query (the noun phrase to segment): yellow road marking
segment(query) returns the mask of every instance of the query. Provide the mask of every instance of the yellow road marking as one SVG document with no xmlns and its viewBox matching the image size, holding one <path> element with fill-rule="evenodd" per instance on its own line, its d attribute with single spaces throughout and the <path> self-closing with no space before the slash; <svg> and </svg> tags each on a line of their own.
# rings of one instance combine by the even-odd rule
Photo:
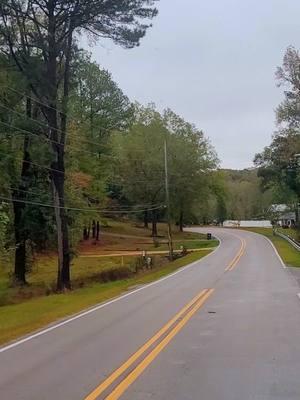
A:
<svg viewBox="0 0 300 400">
<path fill-rule="evenodd" d="M 240 239 L 241 241 L 241 247 L 238 253 L 227 267 L 225 270 L 226 271 L 230 271 L 234 269 L 237 265 L 239 262 L 241 258 L 244 254 L 246 247 L 246 241 L 244 239 Z"/>
<path fill-rule="evenodd" d="M 205 295 L 207 294 L 209 290 L 205 289 L 196 296 L 185 306 L 165 325 L 148 341 L 135 353 L 123 364 L 116 370 L 105 380 L 91 393 L 83 400 L 95 400 L 118 378 L 141 356 L 163 335 L 169 330 L 172 326 L 183 314 L 187 312 L 190 307 L 191 307 L 199 300 Z"/>
<path fill-rule="evenodd" d="M 206 301 L 211 294 L 213 293 L 214 289 L 209 289 L 206 293 L 193 307 L 183 318 L 171 331 L 144 359 L 111 393 L 111 394 L 107 396 L 105 400 L 117 400 L 128 388 L 143 372 L 155 359 L 161 352 L 169 343 L 182 329 L 187 323 L 191 318 Z"/>
<path fill-rule="evenodd" d="M 143 372 L 155 359 L 168 344 L 187 323 L 191 318 L 206 301 L 211 294 L 213 293 L 214 289 L 207 289 L 202 291 L 196 296 L 181 310 L 147 342 L 123 364 L 117 369 L 85 398 L 84 400 L 95 400 L 119 378 L 123 374 L 157 341 L 182 317 L 182 318 L 172 329 L 162 341 L 158 343 L 154 349 L 148 354 L 126 378 L 118 384 L 114 390 L 104 399 L 107 400 L 117 400 L 127 389 Z M 240 239 L 242 244 L 238 253 L 224 271 L 230 271 L 235 268 L 243 255 L 246 247 L 246 242 L 244 239 Z"/>
</svg>

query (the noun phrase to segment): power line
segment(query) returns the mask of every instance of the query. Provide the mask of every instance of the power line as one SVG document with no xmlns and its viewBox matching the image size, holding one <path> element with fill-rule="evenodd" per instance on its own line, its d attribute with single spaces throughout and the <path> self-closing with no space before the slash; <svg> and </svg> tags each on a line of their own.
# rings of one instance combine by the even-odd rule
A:
<svg viewBox="0 0 300 400">
<path fill-rule="evenodd" d="M 35 98 L 30 96 L 27 94 L 23 92 L 21 92 L 17 90 L 6 85 L 2 85 L 2 87 L 7 89 L 18 94 L 23 96 L 34 101 L 35 102 L 40 104 L 49 109 L 55 110 L 56 111 L 60 113 L 60 114 L 64 114 L 64 112 L 54 107 L 47 105 L 47 104 L 40 101 Z"/>
<path fill-rule="evenodd" d="M 0 151 L 0 154 L 4 155 L 5 157 L 14 159 L 32 165 L 41 169 L 44 169 L 51 172 L 55 172 L 65 176 L 72 176 L 72 173 L 69 172 L 64 172 L 60 170 L 56 169 L 43 165 L 30 161 L 24 159 L 20 157 L 16 157 L 10 154 L 5 153 Z M 150 179 L 147 179 L 143 180 L 136 180 L 135 179 L 133 183 L 130 184 L 148 183 Z M 172 176 L 176 176 L 184 178 L 184 176 L 172 174 Z M 107 182 L 107 184 L 118 184 L 115 182 Z M 126 185 L 126 182 L 121 182 L 120 185 Z M 81 173 L 81 171 L 74 171 L 73 173 Z M 175 186 L 174 184 L 170 184 L 170 186 Z M 187 176 L 187 178 L 189 177 L 191 176 Z M 153 182 L 149 182 L 151 183 L 153 183 Z"/>
<path fill-rule="evenodd" d="M 145 203 L 147 204 L 140 204 L 129 206 L 117 206 L 113 208 L 102 208 L 104 209 L 99 208 L 98 210 L 104 210 L 108 212 L 110 211 L 114 211 L 114 209 L 118 208 L 123 211 L 122 208 L 123 208 L 125 212 L 127 207 L 127 209 L 139 208 L 154 207 L 161 205 L 159 204 L 149 204 Z M 18 192 L 35 195 L 37 196 L 42 195 L 47 193 L 42 191 L 38 192 L 34 191 L 21 189 L 9 186 L 5 188 L 12 191 Z M 61 199 L 62 200 L 64 198 L 59 197 L 59 199 Z"/>
<path fill-rule="evenodd" d="M 49 108 L 52 108 L 48 106 L 36 99 L 27 95 L 27 94 L 23 92 L 23 93 L 7 86 L 2 86 L 32 100 Z M 61 129 L 50 126 L 46 123 L 44 123 L 33 118 L 29 117 L 26 116 L 26 118 L 31 120 L 50 129 L 52 129 L 58 132 L 62 132 L 62 130 Z M 96 142 L 85 139 L 81 141 L 84 143 L 87 143 L 105 148 L 109 148 L 109 146 Z M 0 106 L 3 107 L 8 110 L 19 115 L 23 116 L 23 114 L 5 105 L 1 102 L 0 101 Z M 110 132 L 114 129 L 119 128 L 117 127 L 119 126 L 115 125 L 108 128 L 101 127 L 100 130 L 103 131 Z M 68 132 L 68 136 L 73 136 L 75 135 L 71 133 L 73 132 Z M 143 150 L 135 149 L 135 151 L 144 151 L 144 148 Z M 53 108 L 53 109 L 60 112 L 58 109 Z M 76 138 L 78 142 L 82 140 Z"/>
<path fill-rule="evenodd" d="M 33 97 L 29 96 L 26 93 L 18 91 L 6 85 L 5 85 L 1 87 L 3 87 L 14 92 L 23 96 L 34 101 L 35 102 L 46 107 L 47 108 L 52 109 L 60 113 L 60 114 L 64 114 L 63 112 L 56 108 L 48 105 Z M 114 129 L 119 128 L 117 125 L 115 125 L 108 128 L 101 127 L 102 132 L 103 131 L 110 132 Z M 52 127 L 48 127 L 59 132 L 62 132 L 61 129 Z M 12 111 L 15 111 L 11 109 L 9 109 Z"/>
<path fill-rule="evenodd" d="M 17 127 L 11 124 L 8 124 L 2 121 L 0 121 L 0 123 L 12 129 L 28 134 L 37 138 L 37 139 L 44 140 L 51 143 L 62 146 L 71 148 L 71 149 L 86 153 L 90 155 L 94 155 L 98 157 L 99 155 L 103 158 L 104 157 L 114 159 L 119 159 L 118 157 L 110 155 L 103 153 L 96 153 L 89 150 L 87 150 L 68 144 L 66 145 L 59 142 L 51 139 L 42 135 L 40 135 L 22 128 Z M 130 160 L 137 161 L 143 161 L 143 157 L 139 159 L 132 159 Z"/>
<path fill-rule="evenodd" d="M 55 172 L 65 176 L 72 176 L 72 173 L 68 172 L 68 173 L 43 165 L 26 160 L 20 157 L 14 157 L 13 155 L 5 153 L 0 151 L 0 154 L 4 155 L 5 157 L 10 158 L 24 162 L 39 168 L 44 169 L 51 172 Z M 152 184 L 150 185 L 149 182 L 150 179 L 147 179 L 143 180 L 134 180 L 134 182 L 130 185 L 134 184 L 138 184 L 143 183 L 148 184 L 148 186 L 153 186 L 153 182 L 150 182 Z M 126 182 L 111 182 L 107 181 L 106 184 L 118 184 L 122 186 L 126 185 Z M 74 171 L 74 173 L 81 173 L 81 171 Z M 176 186 L 173 184 L 169 184 L 169 186 Z"/>
<path fill-rule="evenodd" d="M 64 144 L 49 138 L 43 135 L 40 135 L 22 128 L 17 127 L 17 126 L 0 121 L 1 124 L 10 128 L 24 133 L 33 136 L 38 139 L 43 140 L 47 142 L 52 143 L 59 146 L 66 147 L 86 153 L 90 155 L 94 155 L 99 156 L 99 153 L 97 153 L 87 150 L 68 144 Z"/>
<path fill-rule="evenodd" d="M 22 117 L 30 120 L 35 122 L 36 123 L 41 126 L 47 127 L 49 129 L 54 130 L 58 132 L 62 132 L 62 130 L 61 129 L 50 126 L 48 124 L 38 120 L 31 117 L 26 116 L 10 107 L 8 107 L 1 102 L 0 103 L 0 107 L 5 108 L 5 109 Z M 92 144 L 90 145 L 94 145 L 105 148 L 109 148 L 108 146 L 103 144 L 92 141 L 85 139 L 76 138 L 78 142 Z M 62 145 L 60 142 L 53 141 L 49 137 L 49 141 Z M 75 135 L 71 132 L 68 132 L 68 137 L 73 136 Z M 105 128 L 101 128 L 101 130 L 104 130 L 111 131 Z"/>
<path fill-rule="evenodd" d="M 70 176 L 72 175 L 70 172 L 68 173 L 43 165 L 26 160 L 20 157 L 16 157 L 10 154 L 5 153 L 0 151 L 0 154 L 4 155 L 5 157 L 10 158 L 24 162 L 42 169 L 44 169 L 48 171 L 59 173 L 66 176 Z M 149 183 L 149 180 L 145 179 L 146 180 L 134 180 L 134 183 Z M 113 184 L 116 182 L 107 182 L 107 184 Z M 82 171 L 74 171 L 74 173 L 79 173 Z M 124 185 L 124 182 L 121 182 L 121 185 Z"/>
<path fill-rule="evenodd" d="M 96 209 L 91 209 L 81 208 L 71 207 L 55 206 L 51 204 L 48 204 L 23 200 L 12 198 L 5 197 L 0 195 L 0 199 L 6 201 L 13 202 L 17 202 L 21 203 L 34 205 L 43 207 L 59 209 L 63 209 L 71 211 L 92 212 L 94 213 L 97 212 L 117 214 L 139 213 L 140 212 L 151 211 L 160 209 L 165 208 L 165 207 L 164 203 L 159 206 L 154 207 L 145 209 L 117 211 L 118 210 Z"/>
<path fill-rule="evenodd" d="M 5 153 L 0 151 L 0 154 L 2 154 L 6 156 L 8 158 L 12 158 L 16 160 L 18 160 L 22 162 L 27 163 L 31 165 L 35 166 L 42 169 L 46 169 L 46 170 L 62 174 L 63 175 L 69 175 L 64 172 L 63 171 L 42 165 L 29 161 L 19 157 L 14 157 L 13 155 Z"/>
</svg>

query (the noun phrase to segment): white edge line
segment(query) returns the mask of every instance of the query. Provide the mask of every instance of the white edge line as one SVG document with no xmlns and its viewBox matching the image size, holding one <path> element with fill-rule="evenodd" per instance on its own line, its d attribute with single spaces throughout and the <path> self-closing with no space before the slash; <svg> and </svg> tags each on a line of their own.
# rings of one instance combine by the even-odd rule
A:
<svg viewBox="0 0 300 400">
<path fill-rule="evenodd" d="M 265 236 L 262 235 L 270 244 L 272 247 L 282 266 L 285 270 L 287 267 L 279 253 L 275 246 L 271 240 Z"/>
<path fill-rule="evenodd" d="M 267 237 L 262 234 L 260 234 L 256 232 L 247 231 L 245 232 L 250 232 L 255 234 L 256 235 L 262 236 L 265 240 L 269 242 L 269 243 L 273 249 L 276 255 L 280 262 L 280 263 L 284 269 L 287 269 L 287 267 L 279 253 L 272 241 Z M 237 236 L 237 237 L 239 236 L 235 235 L 233 236 Z M 233 229 L 232 227 L 231 229 Z"/>
<path fill-rule="evenodd" d="M 61 322 L 51 326 L 36 333 L 19 340 L 1 348 L 0 349 L 0 353 L 7 351 L 31 340 L 46 334 L 52 331 L 70 323 L 76 320 L 86 316 L 112 304 L 122 300 L 137 293 L 150 287 L 156 285 L 181 273 L 199 263 L 203 261 L 210 256 L 216 252 L 220 247 L 222 243 L 221 239 L 215 235 L 214 236 L 219 242 L 217 248 L 207 255 L 200 259 L 182 268 L 177 271 L 162 278 L 158 280 L 134 290 L 126 294 L 122 295 L 104 303 L 100 303 L 100 304 L 96 306 L 67 319 Z"/>
<path fill-rule="evenodd" d="M 281 264 L 284 269 L 287 269 L 287 267 L 286 265 L 279 254 L 279 253 L 276 248 L 272 241 L 268 238 L 262 235 L 260 236 L 262 236 L 270 243 L 274 250 Z M 297 285 L 298 285 L 298 283 L 296 279 L 292 274 L 290 270 L 289 272 L 291 277 L 296 281 Z M 297 297 L 299 298 L 300 301 L 300 293 L 297 293 Z"/>
</svg>

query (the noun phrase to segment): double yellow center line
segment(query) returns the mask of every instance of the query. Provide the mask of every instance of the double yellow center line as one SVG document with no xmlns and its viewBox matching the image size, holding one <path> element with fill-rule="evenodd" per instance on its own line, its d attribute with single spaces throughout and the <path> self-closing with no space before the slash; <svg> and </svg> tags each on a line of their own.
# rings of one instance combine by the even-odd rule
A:
<svg viewBox="0 0 300 400">
<path fill-rule="evenodd" d="M 168 322 L 152 337 L 141 347 L 125 362 L 109 376 L 87 396 L 84 400 L 97 400 L 102 394 L 105 400 L 116 400 L 120 398 L 124 392 L 128 389 L 130 385 L 134 383 L 143 372 L 156 358 L 170 342 L 182 329 L 192 317 L 203 305 L 214 291 L 214 289 L 204 289 L 187 304 Z M 235 268 L 243 255 L 246 247 L 245 239 L 241 239 L 241 246 L 237 254 L 225 270 L 230 271 Z M 108 394 L 105 395 L 106 390 Z"/>
<path fill-rule="evenodd" d="M 116 370 L 96 388 L 83 400 L 95 400 L 119 378 L 128 371 L 131 366 L 150 349 L 150 347 L 158 341 L 158 343 L 139 363 L 112 391 L 104 400 L 117 400 L 126 390 L 143 372 L 153 361 L 159 354 L 177 334 L 187 323 L 191 318 L 206 301 L 211 294 L 213 293 L 214 289 L 206 289 L 202 291 L 195 297 L 184 307 L 165 325 L 148 341 L 122 365 Z M 160 342 L 159 339 L 163 339 Z"/>
<path fill-rule="evenodd" d="M 232 261 L 227 267 L 225 270 L 226 271 L 232 271 L 238 264 L 242 256 L 244 255 L 246 247 L 246 241 L 244 239 L 240 239 L 241 241 L 241 245 L 240 249 L 238 253 Z"/>
</svg>

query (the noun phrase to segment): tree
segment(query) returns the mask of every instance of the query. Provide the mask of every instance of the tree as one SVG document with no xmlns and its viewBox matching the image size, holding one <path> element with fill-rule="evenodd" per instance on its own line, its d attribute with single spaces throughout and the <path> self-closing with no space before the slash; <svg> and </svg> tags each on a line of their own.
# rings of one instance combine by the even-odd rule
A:
<svg viewBox="0 0 300 400">
<path fill-rule="evenodd" d="M 142 204 L 164 203 L 166 199 L 164 169 L 164 143 L 167 142 L 167 151 L 169 176 L 171 214 L 172 220 L 178 222 L 179 228 L 182 232 L 184 223 L 193 219 L 199 208 L 199 203 L 203 202 L 209 191 L 209 172 L 217 166 L 217 159 L 214 151 L 201 131 L 178 116 L 170 110 L 166 110 L 162 115 L 155 109 L 153 104 L 146 107 L 136 107 L 136 122 L 126 135 L 115 135 L 114 150 L 118 160 L 117 167 L 117 181 L 121 182 L 125 196 L 131 201 L 137 201 Z M 158 214 L 157 210 L 152 210 L 152 235 L 157 236 L 157 220 Z M 144 215 L 144 226 L 148 225 L 148 213 L 146 208 Z"/>
<path fill-rule="evenodd" d="M 157 15 L 157 11 L 153 6 L 156 0 L 110 0 L 106 1 L 96 0 L 38 0 L 3 0 L 0 5 L 0 33 L 2 38 L 0 48 L 2 54 L 11 56 L 15 64 L 26 80 L 28 89 L 35 98 L 37 103 L 48 126 L 44 133 L 46 137 L 50 139 L 53 156 L 50 173 L 52 185 L 58 238 L 58 251 L 59 257 L 57 286 L 60 291 L 70 287 L 70 251 L 68 225 L 68 216 L 65 207 L 65 148 L 67 136 L 68 107 L 72 61 L 74 57 L 74 46 L 76 38 L 80 32 L 85 31 L 96 38 L 105 37 L 126 48 L 131 48 L 139 44 L 140 40 L 145 34 L 149 24 L 142 23 L 143 19 L 149 20 Z"/>
<path fill-rule="evenodd" d="M 122 134 L 116 133 L 113 139 L 113 153 L 116 159 L 115 166 L 115 175 L 114 180 L 118 182 L 122 187 L 123 192 L 130 202 L 142 205 L 145 210 L 145 225 L 147 225 L 149 212 L 152 216 L 152 236 L 157 236 L 157 228 L 158 212 L 155 205 L 163 203 L 165 199 L 164 188 L 164 155 L 163 150 L 164 140 L 168 134 L 161 117 L 152 107 L 145 108 L 137 109 L 137 120 L 126 134 Z"/>
<path fill-rule="evenodd" d="M 113 80 L 109 72 L 101 69 L 99 65 L 91 60 L 90 54 L 84 51 L 79 51 L 73 66 L 72 87 L 70 98 L 70 113 L 69 136 L 72 135 L 72 141 L 76 142 L 76 145 L 67 147 L 68 151 L 67 157 L 68 169 L 74 171 L 81 171 L 89 181 L 89 184 L 81 188 L 77 186 L 76 191 L 76 196 L 72 197 L 72 202 L 83 208 L 93 206 L 93 208 L 109 206 L 111 193 L 107 193 L 106 188 L 112 160 L 111 156 L 110 139 L 112 132 L 117 130 L 121 132 L 128 128 L 133 121 L 134 107 L 128 98 Z M 88 240 L 94 218 L 99 218 L 99 216 L 85 214 L 84 226 L 80 229 L 83 215 L 74 217 L 73 222 L 79 229 L 80 235 Z M 73 192 L 71 179 L 67 184 L 68 188 L 67 195 Z"/>
<path fill-rule="evenodd" d="M 81 51 L 74 67 L 74 73 L 75 89 L 71 96 L 71 117 L 78 122 L 79 125 L 87 131 L 87 139 L 98 142 L 102 146 L 108 142 L 111 131 L 122 131 L 128 128 L 133 121 L 134 111 L 134 107 L 128 98 L 113 80 L 111 75 L 108 71 L 101 69 L 99 65 L 91 60 L 91 56 L 87 53 Z"/>
<path fill-rule="evenodd" d="M 285 97 L 284 99 L 278 107 L 276 111 L 276 115 L 278 124 L 287 124 L 288 127 L 292 129 L 299 129 L 300 125 L 300 109 L 299 105 L 300 101 L 300 56 L 298 51 L 292 47 L 288 47 L 284 56 L 283 65 L 277 68 L 276 77 L 278 83 L 278 87 L 285 87 L 286 89 L 284 93 Z"/>
<path fill-rule="evenodd" d="M 259 169 L 258 173 L 262 178 L 265 187 L 272 187 L 276 192 L 278 197 L 288 203 L 294 196 L 296 199 L 296 205 L 295 209 L 297 217 L 297 224 L 299 223 L 298 208 L 298 204 L 300 200 L 300 167 L 298 161 L 298 155 L 300 151 L 300 56 L 298 51 L 292 47 L 288 47 L 283 60 L 283 65 L 277 69 L 276 76 L 278 82 L 278 86 L 284 86 L 286 89 L 284 93 L 285 97 L 276 110 L 276 115 L 279 129 L 274 136 L 271 145 L 265 148 L 261 154 L 257 154 L 255 158 L 255 162 Z"/>
<path fill-rule="evenodd" d="M 300 169 L 296 155 L 300 153 L 300 134 L 290 129 L 281 129 L 274 137 L 270 146 L 265 148 L 265 150 L 260 154 L 256 155 L 255 162 L 258 167 L 258 175 L 262 178 L 264 187 L 267 188 L 272 188 L 278 200 L 288 204 L 295 203 L 296 219 L 297 225 L 299 222 L 298 209 L 298 204 L 300 200 Z"/>
<path fill-rule="evenodd" d="M 22 91 L 24 86 L 24 81 L 19 74 L 15 70 L 11 68 L 9 57 L 2 57 L 0 73 L 0 78 L 2 85 L 0 96 L 0 128 L 2 139 L 0 148 L 3 152 L 1 156 L 3 167 L 3 173 L 6 177 L 2 186 L 13 197 L 13 224 L 15 240 L 14 246 L 15 252 L 14 281 L 18 284 L 26 284 L 27 252 L 27 244 L 30 239 L 31 233 L 29 229 L 29 222 L 27 216 L 29 207 L 25 203 L 28 199 L 27 192 L 37 175 L 37 171 L 31 162 L 31 152 L 34 148 L 33 141 L 30 132 L 37 133 L 31 118 L 33 111 L 31 100 L 27 97 L 14 92 L 14 88 Z M 16 149 L 14 154 L 13 148 L 17 145 L 21 150 Z M 9 85 L 13 90 L 9 91 L 5 85 Z M 15 156 L 20 158 L 14 161 Z M 38 228 L 35 232 L 41 232 Z"/>
<path fill-rule="evenodd" d="M 204 136 L 203 132 L 168 109 L 164 113 L 163 118 L 165 126 L 169 133 L 168 147 L 170 176 L 170 182 L 173 216 L 178 223 L 180 231 L 183 231 L 183 224 L 192 217 L 195 205 L 197 208 L 200 202 L 207 196 L 209 184 L 208 176 L 211 170 L 216 168 L 218 161 L 214 150 Z"/>
<path fill-rule="evenodd" d="M 1 203 L 0 205 L 0 256 L 3 254 L 4 250 L 5 240 L 6 236 L 6 232 L 9 221 L 9 218 L 7 213 L 3 205 Z"/>
</svg>

